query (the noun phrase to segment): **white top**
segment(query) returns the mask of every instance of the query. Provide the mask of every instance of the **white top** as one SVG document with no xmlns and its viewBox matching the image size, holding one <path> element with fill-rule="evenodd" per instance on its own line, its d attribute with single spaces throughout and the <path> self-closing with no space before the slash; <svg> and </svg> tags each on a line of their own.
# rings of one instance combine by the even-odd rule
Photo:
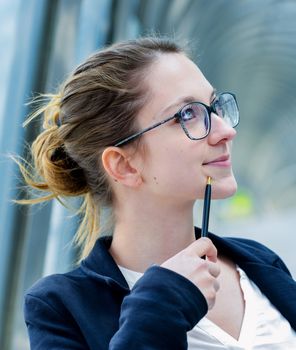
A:
<svg viewBox="0 0 296 350">
<path fill-rule="evenodd" d="M 188 349 L 191 350 L 227 350 L 281 350 L 296 349 L 296 334 L 291 327 L 289 323 L 269 301 L 261 292 L 257 286 L 249 279 L 243 270 L 237 267 L 240 274 L 240 284 L 243 292 L 245 303 L 245 312 L 239 338 L 238 341 L 215 324 L 205 317 L 198 322 L 192 330 L 187 333 Z M 143 274 L 118 266 L 131 289 L 137 281 Z"/>
</svg>

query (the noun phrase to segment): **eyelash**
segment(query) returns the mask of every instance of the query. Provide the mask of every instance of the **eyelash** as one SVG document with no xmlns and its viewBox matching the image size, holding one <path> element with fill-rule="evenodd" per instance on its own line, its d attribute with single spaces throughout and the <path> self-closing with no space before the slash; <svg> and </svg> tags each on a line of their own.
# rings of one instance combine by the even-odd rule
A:
<svg viewBox="0 0 296 350">
<path fill-rule="evenodd" d="M 177 116 L 173 119 L 173 123 L 176 124 L 180 124 L 180 118 L 181 117 Z M 211 99 L 210 105 L 214 102 L 217 97 L 217 95 L 214 95 L 212 101 Z M 189 102 L 188 105 L 189 106 L 192 102 Z M 176 112 L 175 114 L 177 114 Z"/>
<path fill-rule="evenodd" d="M 175 113 L 176 116 L 173 121 L 174 123 L 178 123 L 179 125 L 180 121 L 180 116 L 176 114 L 179 112 Z M 190 104 L 191 103 L 193 102 L 189 102 L 187 105 L 189 108 Z M 180 112 L 180 109 L 179 110 Z"/>
</svg>

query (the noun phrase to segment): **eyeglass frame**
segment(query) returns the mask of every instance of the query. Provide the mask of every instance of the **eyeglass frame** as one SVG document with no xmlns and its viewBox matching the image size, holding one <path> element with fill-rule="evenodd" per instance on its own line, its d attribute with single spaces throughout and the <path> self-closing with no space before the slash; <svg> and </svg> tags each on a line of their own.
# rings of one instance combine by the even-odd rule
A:
<svg viewBox="0 0 296 350">
<path fill-rule="evenodd" d="M 234 99 L 237 108 L 239 113 L 237 101 L 235 94 L 230 92 L 221 92 L 223 93 L 217 94 L 209 106 L 203 103 L 198 101 L 194 101 L 186 104 L 179 109 L 174 115 L 167 118 L 150 126 L 116 143 L 114 146 L 118 147 L 128 143 L 134 139 L 151 130 L 168 122 L 173 119 L 178 118 L 180 122 L 182 128 L 188 138 L 195 141 L 200 140 L 206 138 L 209 134 L 211 130 L 211 113 L 214 113 L 220 117 L 218 113 L 217 113 L 215 109 L 214 104 L 218 96 L 226 94 L 230 94 Z M 209 126 L 207 132 L 205 136 L 199 138 L 195 138 L 190 135 L 186 127 L 183 119 L 180 114 L 183 109 L 187 106 L 192 104 L 197 103 L 203 105 L 207 111 L 209 120 Z M 236 124 L 231 128 L 235 128 L 239 124 L 240 118 L 238 113 L 238 120 Z"/>
</svg>

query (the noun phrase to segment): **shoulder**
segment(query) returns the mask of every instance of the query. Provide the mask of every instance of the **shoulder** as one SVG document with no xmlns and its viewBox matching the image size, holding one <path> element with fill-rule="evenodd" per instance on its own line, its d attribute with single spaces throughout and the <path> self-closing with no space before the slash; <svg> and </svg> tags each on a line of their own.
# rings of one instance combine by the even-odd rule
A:
<svg viewBox="0 0 296 350">
<path fill-rule="evenodd" d="M 61 307 L 70 296 L 75 288 L 77 281 L 83 277 L 78 269 L 71 272 L 63 274 L 55 274 L 51 275 L 41 278 L 36 282 L 26 291 L 25 296 L 25 305 L 24 303 L 25 313 L 28 312 L 34 303 L 35 307 L 31 309 L 36 309 L 36 305 L 45 305 L 53 309 L 62 310 Z"/>
<path fill-rule="evenodd" d="M 222 247 L 230 248 L 232 252 L 236 255 L 240 255 L 244 257 L 244 259 L 265 264 L 279 268 L 290 275 L 290 272 L 285 264 L 278 254 L 264 244 L 259 242 L 255 240 L 243 238 L 235 237 L 223 237 L 223 238 L 212 235 L 215 237 L 214 240 L 218 240 L 220 244 L 222 242 Z"/>
<path fill-rule="evenodd" d="M 265 253 L 271 256 L 276 257 L 277 257 L 277 254 L 272 250 L 262 243 L 259 242 L 255 240 L 243 238 L 235 237 L 225 237 L 224 239 L 229 242 L 231 242 L 245 249 L 247 248 L 252 250 L 253 251 Z"/>
<path fill-rule="evenodd" d="M 105 284 L 103 277 L 95 280 L 83 272 L 80 266 L 76 269 L 64 274 L 55 274 L 44 277 L 40 279 L 30 288 L 25 292 L 24 308 L 25 316 L 33 315 L 34 313 L 47 309 L 62 315 L 66 315 L 68 311 L 76 307 L 75 304 L 82 300 L 89 301 L 93 299 L 94 292 L 97 290 L 95 289 L 102 290 Z"/>
<path fill-rule="evenodd" d="M 255 240 L 245 238 L 237 237 L 224 237 L 218 236 L 212 233 L 209 233 L 209 237 L 220 252 L 224 254 L 240 265 L 242 263 L 262 264 L 268 266 L 272 266 L 278 268 L 291 277 L 291 273 L 281 258 L 272 250 L 263 244 Z"/>
<path fill-rule="evenodd" d="M 89 324 L 95 317 L 97 322 L 99 313 L 105 310 L 99 302 L 98 310 L 95 309 L 97 295 L 96 286 L 102 289 L 101 285 L 85 274 L 79 268 L 68 273 L 51 275 L 40 279 L 26 292 L 24 300 L 24 319 L 27 326 L 32 349 L 73 349 L 84 349 L 88 348 L 86 344 L 89 337 L 84 335 L 90 330 Z"/>
<path fill-rule="evenodd" d="M 87 277 L 83 273 L 80 268 L 71 271 L 67 273 L 61 274 L 54 274 L 41 278 L 36 282 L 27 291 L 25 296 L 29 295 L 41 298 L 45 297 L 53 298 L 55 294 L 61 294 L 66 295 L 69 291 L 73 292 L 73 289 L 81 283 Z"/>
</svg>

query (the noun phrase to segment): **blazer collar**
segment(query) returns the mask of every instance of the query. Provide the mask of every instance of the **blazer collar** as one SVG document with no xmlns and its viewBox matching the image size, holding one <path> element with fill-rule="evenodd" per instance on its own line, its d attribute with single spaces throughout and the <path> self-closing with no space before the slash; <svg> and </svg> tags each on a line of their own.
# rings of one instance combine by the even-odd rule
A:
<svg viewBox="0 0 296 350">
<path fill-rule="evenodd" d="M 209 237 L 217 248 L 218 252 L 229 257 L 239 266 L 243 269 L 248 276 L 259 288 L 275 306 L 289 321 L 296 331 L 296 283 L 289 274 L 284 272 L 278 264 L 279 257 L 271 251 L 260 244 L 247 239 L 219 237 L 209 232 Z M 113 284 L 113 288 L 120 288 L 126 295 L 129 291 L 128 284 L 110 253 L 109 250 L 112 240 L 112 236 L 105 236 L 98 239 L 89 256 L 84 259 L 81 264 L 82 270 L 88 275 L 99 280 L 105 280 L 109 285 Z M 196 238 L 199 238 L 201 232 L 199 228 L 195 228 Z"/>
<path fill-rule="evenodd" d="M 128 285 L 125 279 L 112 256 L 109 252 L 112 240 L 112 236 L 104 236 L 99 238 L 96 242 L 94 247 L 90 253 L 81 263 L 81 267 L 84 272 L 88 275 L 94 278 L 99 279 L 104 279 L 108 283 L 120 288 L 126 292 L 130 291 Z"/>
<path fill-rule="evenodd" d="M 218 252 L 229 257 L 244 270 L 246 266 L 258 266 L 273 265 L 277 257 L 273 252 L 266 248 L 263 250 L 261 245 L 246 239 L 219 237 L 209 232 L 209 237 L 217 248 Z M 117 282 L 124 287 L 127 287 L 125 280 L 112 256 L 109 252 L 112 240 L 112 236 L 103 236 L 97 240 L 94 247 L 89 255 L 83 260 L 81 264 L 84 270 L 85 270 L 89 273 L 94 273 L 100 275 L 101 277 L 114 279 Z M 197 240 L 200 236 L 201 232 L 200 228 L 195 228 L 195 235 Z"/>
</svg>

